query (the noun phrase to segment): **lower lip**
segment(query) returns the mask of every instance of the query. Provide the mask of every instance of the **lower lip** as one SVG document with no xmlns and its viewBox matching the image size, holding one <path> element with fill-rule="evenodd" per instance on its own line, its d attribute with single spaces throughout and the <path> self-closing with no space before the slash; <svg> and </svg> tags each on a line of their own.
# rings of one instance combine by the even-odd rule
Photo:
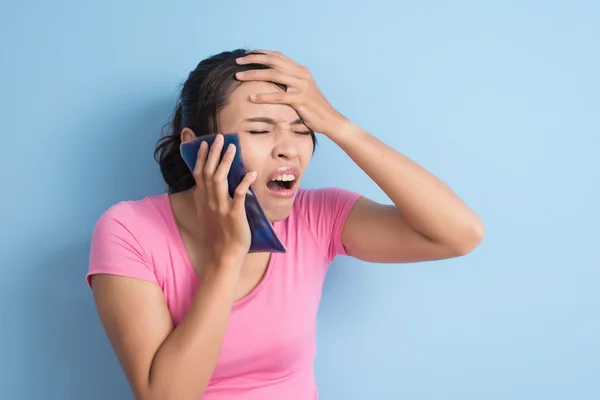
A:
<svg viewBox="0 0 600 400">
<path fill-rule="evenodd" d="M 273 190 L 269 188 L 267 188 L 270 194 L 275 197 L 282 198 L 292 198 L 296 194 L 296 190 L 295 188 L 287 189 Z"/>
</svg>

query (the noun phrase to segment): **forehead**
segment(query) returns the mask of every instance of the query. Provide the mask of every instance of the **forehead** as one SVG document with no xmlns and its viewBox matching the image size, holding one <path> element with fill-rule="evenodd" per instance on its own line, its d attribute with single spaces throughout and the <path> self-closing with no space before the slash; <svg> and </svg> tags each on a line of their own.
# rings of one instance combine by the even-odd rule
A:
<svg viewBox="0 0 600 400">
<path fill-rule="evenodd" d="M 275 120 L 279 122 L 292 122 L 299 118 L 298 114 L 291 106 L 283 104 L 258 104 L 250 101 L 250 94 L 282 92 L 282 89 L 275 85 L 267 82 L 245 82 L 236 86 L 230 94 L 228 104 L 220 111 L 219 118 L 221 125 L 225 125 L 234 124 L 243 121 L 248 118 L 259 117 L 267 117 Z"/>
</svg>

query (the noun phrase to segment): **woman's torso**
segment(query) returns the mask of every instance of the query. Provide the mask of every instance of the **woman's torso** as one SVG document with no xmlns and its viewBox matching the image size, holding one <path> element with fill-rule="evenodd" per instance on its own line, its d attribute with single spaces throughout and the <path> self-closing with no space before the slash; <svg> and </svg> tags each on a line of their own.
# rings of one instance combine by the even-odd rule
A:
<svg viewBox="0 0 600 400">
<path fill-rule="evenodd" d="M 235 399 L 253 400 L 288 399 L 317 399 L 317 391 L 313 373 L 313 366 L 316 348 L 316 326 L 317 312 L 327 268 L 334 257 L 343 253 L 340 236 L 345 217 L 358 196 L 352 193 L 335 189 L 316 191 L 300 190 L 290 216 L 284 221 L 274 224 L 275 231 L 286 246 L 287 253 L 271 253 L 264 275 L 256 286 L 234 304 L 217 364 L 203 399 L 208 400 Z M 164 194 L 133 202 L 119 203 L 136 215 L 135 223 L 128 228 L 144 252 L 158 284 L 162 288 L 174 325 L 179 324 L 186 315 L 195 292 L 201 289 L 201 284 L 184 245 L 174 216 L 168 194 Z M 92 261 L 89 273 L 102 272 L 100 265 L 96 271 Z"/>
</svg>

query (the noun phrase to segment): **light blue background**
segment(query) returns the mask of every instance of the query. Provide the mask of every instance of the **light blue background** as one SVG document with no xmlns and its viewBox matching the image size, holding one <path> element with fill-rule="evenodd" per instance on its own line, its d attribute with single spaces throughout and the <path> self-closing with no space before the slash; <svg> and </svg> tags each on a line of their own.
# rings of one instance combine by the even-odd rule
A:
<svg viewBox="0 0 600 400">
<path fill-rule="evenodd" d="M 336 260 L 327 281 L 319 319 L 317 373 L 322 399 L 501 400 L 583 400 L 600 398 L 600 265 L 598 261 L 600 106 L 600 8 L 597 2 L 499 1 L 300 1 L 29 1 L 3 0 L 0 11 L 0 87 L 2 196 L 0 200 L 0 399 L 126 399 L 132 396 L 98 321 L 90 292 L 84 283 L 91 229 L 101 212 L 116 201 L 159 193 L 164 188 L 151 152 L 172 109 L 178 85 L 203 57 L 237 47 L 278 49 L 310 68 L 325 94 L 339 110 L 449 183 L 482 217 L 488 230 L 484 244 L 468 257 L 444 262 L 407 265 L 369 265 L 348 259 Z M 339 150 L 324 138 L 306 177 L 306 186 L 339 185 L 383 201 L 384 194 Z"/>
</svg>

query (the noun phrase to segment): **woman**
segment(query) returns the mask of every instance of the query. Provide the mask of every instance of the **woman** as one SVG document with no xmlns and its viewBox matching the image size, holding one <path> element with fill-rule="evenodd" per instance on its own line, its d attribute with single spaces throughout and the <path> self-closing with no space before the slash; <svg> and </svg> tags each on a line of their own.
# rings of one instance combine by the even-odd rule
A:
<svg viewBox="0 0 600 400">
<path fill-rule="evenodd" d="M 313 372 L 317 310 L 328 265 L 337 255 L 347 255 L 366 261 L 399 263 L 446 259 L 467 254 L 483 239 L 483 226 L 477 216 L 439 180 L 347 119 L 332 107 L 318 89 L 308 70 L 278 52 L 238 50 L 219 54 L 201 62 L 184 83 L 169 135 L 162 138 L 155 153 L 169 190 L 167 194 L 116 204 L 104 213 L 94 229 L 88 278 L 103 326 L 137 398 L 147 400 L 187 399 L 302 400 L 318 398 Z M 381 205 L 348 190 L 333 188 L 306 190 L 298 188 L 315 146 L 315 131 L 334 141 L 387 195 L 394 205 Z M 179 145 L 200 135 L 238 132 L 247 174 L 232 200 L 227 193 L 226 175 L 236 149 L 233 148 L 219 161 L 223 137 L 219 137 L 209 151 L 202 145 L 193 174 L 188 170 L 179 153 Z M 244 211 L 244 197 L 250 185 L 288 252 L 284 253 L 248 253 L 251 237 Z"/>
</svg>

